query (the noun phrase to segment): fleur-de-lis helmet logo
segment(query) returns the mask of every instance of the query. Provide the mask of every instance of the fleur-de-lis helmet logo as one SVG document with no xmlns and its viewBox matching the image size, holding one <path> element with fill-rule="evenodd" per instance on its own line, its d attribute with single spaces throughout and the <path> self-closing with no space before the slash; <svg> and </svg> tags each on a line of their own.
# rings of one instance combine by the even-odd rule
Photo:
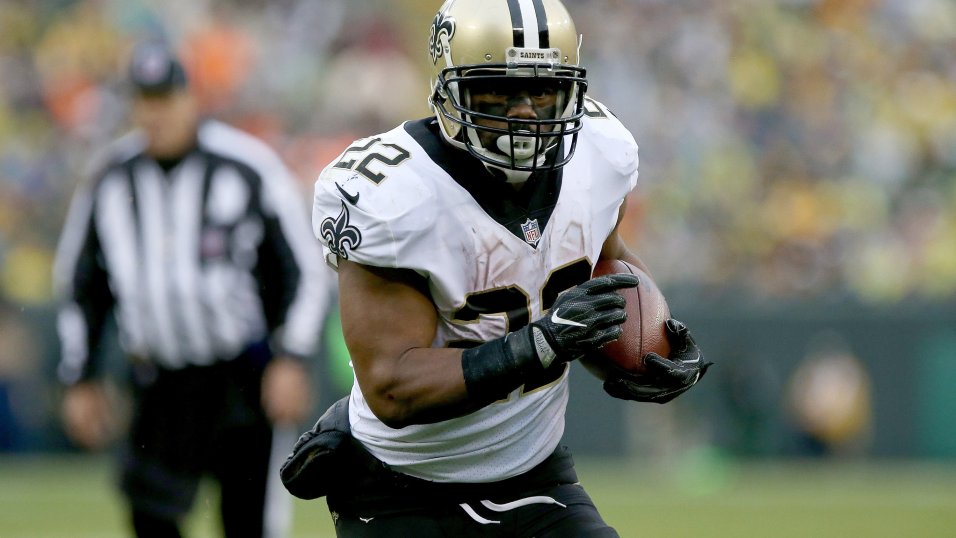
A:
<svg viewBox="0 0 956 538">
<path fill-rule="evenodd" d="M 342 201 L 342 208 L 338 216 L 334 219 L 328 217 L 323 220 L 320 226 L 320 231 L 322 238 L 326 243 L 330 251 L 341 259 L 349 260 L 349 252 L 359 247 L 362 241 L 362 237 L 359 229 L 349 224 L 349 213 L 346 205 Z"/>
<path fill-rule="evenodd" d="M 450 0 L 439 10 L 434 19 L 430 30 L 429 45 L 429 51 L 433 64 L 437 64 L 438 59 L 444 55 L 442 44 L 441 36 L 445 35 L 449 43 L 454 36 L 456 29 L 456 22 L 454 18 L 446 15 L 455 0 Z"/>
</svg>

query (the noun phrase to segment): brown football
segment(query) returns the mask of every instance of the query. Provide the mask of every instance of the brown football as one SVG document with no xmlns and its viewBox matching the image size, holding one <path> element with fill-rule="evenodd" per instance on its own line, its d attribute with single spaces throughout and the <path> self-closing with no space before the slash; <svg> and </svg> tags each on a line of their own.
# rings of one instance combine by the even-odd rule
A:
<svg viewBox="0 0 956 538">
<path fill-rule="evenodd" d="M 633 273 L 641 279 L 638 287 L 624 289 L 618 291 L 626 300 L 627 318 L 622 327 L 624 332 L 620 338 L 604 346 L 597 352 L 581 359 L 582 365 L 601 380 L 605 379 L 610 364 L 633 374 L 641 374 L 644 370 L 643 357 L 650 352 L 655 352 L 666 358 L 671 350 L 666 335 L 665 321 L 670 317 L 668 305 L 662 293 L 652 279 L 638 267 L 621 260 L 602 260 L 597 263 L 593 272 L 593 277 L 616 273 Z"/>
</svg>

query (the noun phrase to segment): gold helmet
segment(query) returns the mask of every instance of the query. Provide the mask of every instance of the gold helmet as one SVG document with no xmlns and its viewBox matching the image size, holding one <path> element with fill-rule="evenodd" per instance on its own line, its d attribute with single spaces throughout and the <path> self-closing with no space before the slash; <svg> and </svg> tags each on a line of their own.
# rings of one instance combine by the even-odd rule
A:
<svg viewBox="0 0 956 538">
<path fill-rule="evenodd" d="M 585 69 L 578 66 L 580 41 L 571 17 L 560 0 L 447 0 L 433 19 L 429 41 L 429 52 L 433 67 L 433 87 L 429 102 L 446 140 L 458 148 L 465 149 L 490 167 L 502 170 L 510 181 L 522 181 L 537 169 L 563 167 L 573 155 L 584 112 L 584 97 L 587 86 Z M 478 106 L 487 95 L 520 95 L 536 112 L 521 117 L 509 116 L 503 97 L 493 106 Z M 548 95 L 547 101 L 536 102 L 534 95 Z"/>
</svg>

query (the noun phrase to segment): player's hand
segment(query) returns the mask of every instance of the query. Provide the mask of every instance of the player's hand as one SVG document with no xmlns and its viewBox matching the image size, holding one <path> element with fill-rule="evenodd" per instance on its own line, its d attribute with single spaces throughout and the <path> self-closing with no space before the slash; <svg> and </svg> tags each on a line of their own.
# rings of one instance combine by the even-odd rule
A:
<svg viewBox="0 0 956 538">
<path fill-rule="evenodd" d="M 309 411 L 311 400 L 310 384 L 307 370 L 301 361 L 288 357 L 279 356 L 272 359 L 267 366 L 263 374 L 262 385 L 262 406 L 267 416 L 274 425 L 297 425 L 303 420 Z"/>
<path fill-rule="evenodd" d="M 604 389 L 610 395 L 616 398 L 644 402 L 665 403 L 672 400 L 695 385 L 713 363 L 705 361 L 699 348 L 685 325 L 681 322 L 674 319 L 667 319 L 666 324 L 667 336 L 671 346 L 671 357 L 665 358 L 655 353 L 649 353 L 644 357 L 645 373 L 635 377 L 619 370 L 609 374 L 604 383 Z"/>
<path fill-rule="evenodd" d="M 88 450 L 97 450 L 105 448 L 115 437 L 117 433 L 116 418 L 112 411 L 104 389 L 98 382 L 86 381 L 66 388 L 62 402 L 62 415 L 65 432 L 72 442 Z"/>
<path fill-rule="evenodd" d="M 621 325 L 626 320 L 625 299 L 615 291 L 624 288 L 637 287 L 640 278 L 631 274 L 610 274 L 591 279 L 560 294 L 551 309 L 546 315 L 530 324 L 530 336 L 538 357 L 545 369 L 556 360 L 560 362 L 574 360 L 620 337 L 622 332 Z"/>
</svg>

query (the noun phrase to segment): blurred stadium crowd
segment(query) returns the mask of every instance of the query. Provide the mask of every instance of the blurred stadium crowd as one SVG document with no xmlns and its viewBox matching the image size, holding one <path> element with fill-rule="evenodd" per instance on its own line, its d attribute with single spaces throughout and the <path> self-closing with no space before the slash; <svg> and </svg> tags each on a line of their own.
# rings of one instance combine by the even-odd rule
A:
<svg viewBox="0 0 956 538">
<path fill-rule="evenodd" d="M 885 305 L 908 298 L 952 299 L 956 293 L 956 36 L 956 4 L 949 0 L 565 0 L 584 36 L 583 53 L 592 96 L 608 105 L 634 133 L 642 149 L 642 181 L 631 203 L 626 235 L 665 289 L 693 289 L 698 296 L 718 298 L 729 289 L 759 299 L 844 298 Z M 147 36 L 162 36 L 180 48 L 207 111 L 263 137 L 282 153 L 299 176 L 305 198 L 318 171 L 352 140 L 427 114 L 428 72 L 424 53 L 429 22 L 439 0 L 156 0 L 1 0 L 0 17 L 0 393 L 44 385 L 27 383 L 57 359 L 51 319 L 50 264 L 70 196 L 92 151 L 124 129 L 126 108 L 121 68 L 131 44 Z"/>
</svg>

